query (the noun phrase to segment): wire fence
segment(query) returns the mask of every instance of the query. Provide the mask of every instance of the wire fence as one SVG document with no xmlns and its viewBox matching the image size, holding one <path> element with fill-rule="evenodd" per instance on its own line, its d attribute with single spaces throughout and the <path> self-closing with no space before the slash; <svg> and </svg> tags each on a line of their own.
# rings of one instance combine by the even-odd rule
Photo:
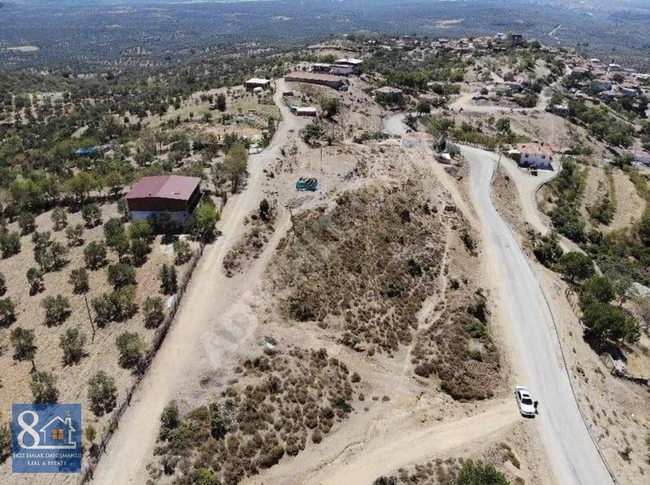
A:
<svg viewBox="0 0 650 485">
<path fill-rule="evenodd" d="M 201 243 L 200 247 L 194 254 L 188 263 L 188 269 L 181 281 L 178 290 L 174 296 L 168 314 L 155 332 L 152 343 L 142 361 L 138 374 L 127 390 L 124 399 L 116 406 L 98 443 L 92 447 L 90 457 L 80 477 L 80 483 L 84 484 L 93 478 L 94 471 L 114 432 L 118 428 L 119 422 L 126 409 L 130 406 L 131 400 L 138 387 L 152 363 L 155 356 L 162 344 L 173 322 L 193 273 L 204 252 L 205 244 Z"/>
</svg>

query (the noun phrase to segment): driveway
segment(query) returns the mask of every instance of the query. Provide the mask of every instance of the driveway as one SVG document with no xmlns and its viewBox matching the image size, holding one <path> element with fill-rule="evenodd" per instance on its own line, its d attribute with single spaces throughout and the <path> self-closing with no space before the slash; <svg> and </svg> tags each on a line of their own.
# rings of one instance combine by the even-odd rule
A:
<svg viewBox="0 0 650 485">
<path fill-rule="evenodd" d="M 494 270 L 495 286 L 499 289 L 500 302 L 504 306 L 502 314 L 510 317 L 506 328 L 511 334 L 516 347 L 515 361 L 519 363 L 525 380 L 519 384 L 528 386 L 534 398 L 540 402 L 540 413 L 536 419 L 549 458 L 552 463 L 558 483 L 565 484 L 605 485 L 613 482 L 581 417 L 566 370 L 551 312 L 534 271 L 526 259 L 520 246 L 507 225 L 493 205 L 490 196 L 490 183 L 494 168 L 494 159 L 490 152 L 470 147 L 461 147 L 461 152 L 471 165 L 471 177 L 470 182 L 473 201 L 482 226 L 489 266 Z"/>
</svg>

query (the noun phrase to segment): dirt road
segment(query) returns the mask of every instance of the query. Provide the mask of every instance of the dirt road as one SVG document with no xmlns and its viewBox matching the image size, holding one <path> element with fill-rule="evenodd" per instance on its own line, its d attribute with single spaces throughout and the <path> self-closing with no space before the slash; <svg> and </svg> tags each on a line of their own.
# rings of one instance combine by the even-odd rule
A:
<svg viewBox="0 0 650 485">
<path fill-rule="evenodd" d="M 254 287 L 258 276 L 254 271 L 248 279 L 235 285 L 222 273 L 222 260 L 235 241 L 244 218 L 256 207 L 261 197 L 260 186 L 264 176 L 263 169 L 280 154 L 280 149 L 292 130 L 296 130 L 295 119 L 282 102 L 283 85 L 278 85 L 274 99 L 282 113 L 283 119 L 270 146 L 260 154 L 250 158 L 249 165 L 250 176 L 245 190 L 230 200 L 224 209 L 219 227 L 223 234 L 215 244 L 208 247 L 192 279 L 175 321 L 144 379 L 119 423 L 119 428 L 113 436 L 95 472 L 94 483 L 112 485 L 131 483 L 144 484 L 147 480 L 146 464 L 153 458 L 153 452 L 159 428 L 159 417 L 165 405 L 177 396 L 177 392 L 190 378 L 194 378 L 201 367 L 203 371 L 211 364 L 202 343 L 202 337 L 207 331 L 216 335 L 223 331 L 220 316 L 227 312 L 239 299 L 244 292 Z M 216 340 L 228 346 L 227 339 Z"/>
<path fill-rule="evenodd" d="M 483 225 L 487 255 L 496 271 L 495 278 L 504 307 L 504 312 L 510 316 L 509 325 L 518 349 L 518 360 L 527 379 L 520 384 L 528 386 L 534 396 L 540 403 L 540 414 L 536 419 L 548 455 L 560 484 L 609 484 L 613 482 L 581 417 L 565 368 L 551 314 L 535 274 L 510 230 L 493 205 L 490 196 L 490 183 L 494 167 L 493 155 L 483 150 L 469 147 L 461 147 L 462 154 L 471 165 L 471 190 L 475 206 Z"/>
</svg>

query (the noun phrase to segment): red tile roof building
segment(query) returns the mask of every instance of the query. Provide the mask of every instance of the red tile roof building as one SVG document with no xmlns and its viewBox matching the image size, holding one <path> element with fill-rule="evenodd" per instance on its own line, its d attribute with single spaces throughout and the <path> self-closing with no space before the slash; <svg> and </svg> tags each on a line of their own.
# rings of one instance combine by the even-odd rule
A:
<svg viewBox="0 0 650 485">
<path fill-rule="evenodd" d="M 129 193 L 126 197 L 132 220 L 141 220 L 162 213 L 169 213 L 177 222 L 184 224 L 191 214 L 201 198 L 200 186 L 201 178 L 171 175 L 143 177 Z"/>
</svg>

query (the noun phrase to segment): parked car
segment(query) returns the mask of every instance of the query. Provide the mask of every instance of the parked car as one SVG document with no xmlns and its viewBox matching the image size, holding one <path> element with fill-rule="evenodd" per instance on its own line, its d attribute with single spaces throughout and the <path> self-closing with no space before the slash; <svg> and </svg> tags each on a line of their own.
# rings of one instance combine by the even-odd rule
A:
<svg viewBox="0 0 650 485">
<path fill-rule="evenodd" d="M 515 386 L 515 395 L 520 412 L 522 416 L 529 417 L 534 417 L 536 414 L 536 412 L 532 398 L 527 388 L 523 386 Z"/>
</svg>

